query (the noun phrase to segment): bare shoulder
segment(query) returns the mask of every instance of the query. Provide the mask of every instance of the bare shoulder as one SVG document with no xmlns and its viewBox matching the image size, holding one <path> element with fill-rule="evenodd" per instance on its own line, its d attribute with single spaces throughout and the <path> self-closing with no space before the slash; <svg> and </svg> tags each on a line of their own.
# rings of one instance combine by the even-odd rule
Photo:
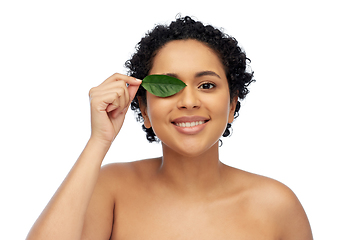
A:
<svg viewBox="0 0 360 240">
<path fill-rule="evenodd" d="M 161 164 L 161 158 L 153 158 L 155 159 L 138 160 L 140 161 L 129 162 L 113 163 L 105 165 L 101 168 L 100 173 L 99 180 L 105 182 L 108 188 L 115 190 L 119 187 L 124 187 L 130 185 L 130 186 L 135 183 L 134 181 L 138 182 L 144 180 L 152 175 Z"/>
<path fill-rule="evenodd" d="M 278 181 L 267 177 L 247 172 L 241 170 L 237 170 L 237 180 L 242 183 L 243 194 L 245 195 L 249 203 L 250 201 L 249 207 L 253 212 L 275 224 L 278 239 L 300 240 L 309 240 L 313 239 L 309 222 L 305 212 L 299 200 L 293 191 L 289 187 Z"/>
<path fill-rule="evenodd" d="M 276 206 L 280 206 L 284 207 L 290 205 L 298 205 L 299 202 L 296 196 L 292 190 L 284 184 L 274 179 L 267 177 L 251 173 L 245 172 L 244 175 L 247 175 L 248 181 L 248 191 L 257 196 L 259 203 L 267 204 L 271 204 L 275 207 Z"/>
<path fill-rule="evenodd" d="M 82 235 L 82 239 L 110 239 L 112 232 L 114 217 L 114 209 L 119 196 L 123 196 L 125 192 L 127 193 L 132 189 L 136 189 L 136 185 L 140 179 L 145 177 L 150 174 L 151 169 L 155 166 L 157 160 L 144 160 L 142 161 L 123 163 L 114 163 L 105 165 L 101 169 L 86 213 Z"/>
<path fill-rule="evenodd" d="M 102 166 L 101 171 L 105 174 L 110 174 L 110 176 L 113 176 L 113 174 L 118 175 L 119 173 L 128 174 L 145 174 L 157 169 L 161 163 L 161 158 L 153 158 L 151 159 L 147 159 L 130 162 L 122 162 L 112 163 Z"/>
</svg>

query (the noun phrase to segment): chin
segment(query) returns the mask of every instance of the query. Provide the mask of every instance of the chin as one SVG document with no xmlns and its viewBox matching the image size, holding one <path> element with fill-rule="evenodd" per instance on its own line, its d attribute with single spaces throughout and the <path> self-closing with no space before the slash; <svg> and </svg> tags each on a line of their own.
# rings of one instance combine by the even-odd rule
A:
<svg viewBox="0 0 360 240">
<path fill-rule="evenodd" d="M 206 143 L 202 144 L 198 142 L 194 143 L 193 141 L 188 141 L 184 144 L 180 146 L 178 144 L 177 146 L 167 145 L 166 143 L 162 142 L 163 146 L 163 150 L 165 147 L 167 151 L 173 151 L 177 153 L 179 155 L 190 158 L 195 158 L 208 153 L 213 153 L 217 152 L 218 147 L 218 143 L 219 139 L 212 144 Z"/>
</svg>

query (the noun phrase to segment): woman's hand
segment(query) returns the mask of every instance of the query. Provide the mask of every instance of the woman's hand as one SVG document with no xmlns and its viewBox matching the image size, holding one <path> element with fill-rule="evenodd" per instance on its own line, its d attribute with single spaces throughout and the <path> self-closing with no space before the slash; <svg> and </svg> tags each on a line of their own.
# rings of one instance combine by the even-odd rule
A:
<svg viewBox="0 0 360 240">
<path fill-rule="evenodd" d="M 138 89 L 142 81 L 131 77 L 117 73 L 107 79 L 98 86 L 91 89 L 89 93 L 91 108 L 91 138 L 99 140 L 109 144 L 113 141 L 119 132 L 123 124 L 125 116 L 131 102 L 135 96 Z"/>
<path fill-rule="evenodd" d="M 102 162 L 112 142 L 120 130 L 129 106 L 137 91 L 142 81 L 131 77 L 119 74 L 114 74 L 97 87 L 92 88 L 89 93 L 91 105 L 91 126 L 92 130 L 91 137 L 83 151 L 65 179 L 52 198 L 35 223 L 27 236 L 27 240 L 35 240 L 50 239 L 54 240 L 71 239 L 80 239 L 83 233 L 86 213 L 96 185 L 99 178 L 99 174 Z M 112 213 L 112 206 L 110 205 L 107 212 L 100 216 L 104 220 L 102 226 L 107 226 L 107 228 L 101 230 L 100 235 L 107 236 L 111 235 L 111 227 L 112 221 L 108 221 Z M 108 198 L 112 196 L 104 195 L 101 189 L 102 199 L 109 202 Z M 96 202 L 101 198 L 96 197 Z"/>
</svg>

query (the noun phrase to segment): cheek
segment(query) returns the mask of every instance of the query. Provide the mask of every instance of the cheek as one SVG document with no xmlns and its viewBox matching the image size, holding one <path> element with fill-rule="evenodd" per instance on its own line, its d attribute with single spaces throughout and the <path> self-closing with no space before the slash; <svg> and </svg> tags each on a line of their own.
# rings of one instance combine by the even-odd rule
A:
<svg viewBox="0 0 360 240">
<path fill-rule="evenodd" d="M 148 94 L 147 101 L 147 106 L 148 116 L 150 121 L 152 125 L 157 123 L 160 120 L 164 120 L 164 116 L 166 116 L 166 114 L 169 108 L 170 103 L 164 99 L 153 96 L 149 96 Z"/>
<path fill-rule="evenodd" d="M 228 94 L 223 94 L 216 97 L 213 96 L 203 100 L 205 102 L 207 107 L 212 113 L 217 115 L 226 117 L 227 119 L 230 108 L 230 102 Z"/>
<path fill-rule="evenodd" d="M 156 104 L 154 101 L 153 97 L 147 92 L 147 97 L 146 95 L 147 101 L 147 114 L 149 118 L 150 122 L 153 116 L 156 116 L 156 107 L 153 107 L 157 105 Z"/>
</svg>

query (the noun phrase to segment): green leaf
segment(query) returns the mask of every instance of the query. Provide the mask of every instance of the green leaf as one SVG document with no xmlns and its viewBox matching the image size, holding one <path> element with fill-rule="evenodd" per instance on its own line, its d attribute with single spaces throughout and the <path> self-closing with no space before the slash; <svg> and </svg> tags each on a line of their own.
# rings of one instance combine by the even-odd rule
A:
<svg viewBox="0 0 360 240">
<path fill-rule="evenodd" d="M 166 97 L 171 96 L 177 93 L 187 86 L 184 82 L 176 78 L 165 75 L 147 75 L 143 80 L 141 85 L 148 91 L 153 94 L 160 97 Z"/>
</svg>

